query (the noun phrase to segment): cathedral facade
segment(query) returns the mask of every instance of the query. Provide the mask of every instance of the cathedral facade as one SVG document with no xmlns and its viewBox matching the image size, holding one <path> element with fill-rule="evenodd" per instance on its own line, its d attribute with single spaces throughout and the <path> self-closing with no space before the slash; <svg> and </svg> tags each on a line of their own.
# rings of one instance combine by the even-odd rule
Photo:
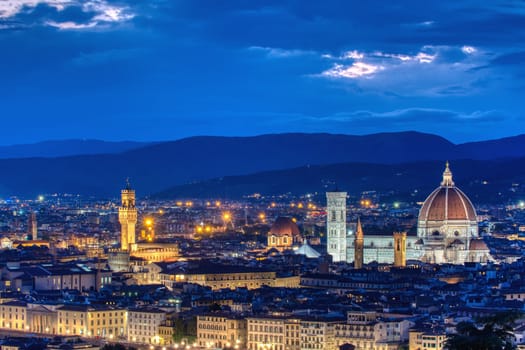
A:
<svg viewBox="0 0 525 350">
<path fill-rule="evenodd" d="M 417 236 L 406 236 L 400 241 L 395 242 L 394 235 L 367 235 L 365 227 L 363 248 L 356 246 L 356 238 L 351 230 L 347 235 L 346 262 L 355 262 L 356 253 L 362 249 L 364 263 L 369 263 L 375 261 L 379 263 L 395 263 L 395 247 L 403 253 L 403 259 L 398 259 L 398 265 L 403 260 L 419 260 L 424 262 L 441 264 L 445 263 L 460 264 L 467 262 L 476 262 L 485 263 L 491 260 L 490 252 L 484 241 L 479 237 L 477 217 L 475 209 L 468 197 L 454 184 L 451 172 L 447 161 L 441 184 L 426 199 L 420 210 L 417 223 Z M 404 243 L 404 247 L 399 246 L 400 242 Z"/>
</svg>

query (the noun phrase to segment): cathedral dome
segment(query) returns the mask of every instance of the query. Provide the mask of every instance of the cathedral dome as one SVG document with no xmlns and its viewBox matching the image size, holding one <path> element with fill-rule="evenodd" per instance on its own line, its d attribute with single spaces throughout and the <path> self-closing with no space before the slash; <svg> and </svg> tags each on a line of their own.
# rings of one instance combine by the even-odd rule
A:
<svg viewBox="0 0 525 350">
<path fill-rule="evenodd" d="M 295 222 L 291 218 L 285 217 L 278 217 L 272 226 L 269 233 L 270 235 L 281 236 L 291 236 L 293 237 L 301 235 L 299 229 Z"/>
<path fill-rule="evenodd" d="M 476 212 L 469 198 L 458 188 L 457 188 L 452 180 L 452 174 L 447 163 L 446 169 L 443 174 L 443 180 L 440 187 L 439 187 L 431 193 L 425 201 L 420 211 L 418 221 L 446 221 L 453 220 L 476 221 Z"/>
</svg>

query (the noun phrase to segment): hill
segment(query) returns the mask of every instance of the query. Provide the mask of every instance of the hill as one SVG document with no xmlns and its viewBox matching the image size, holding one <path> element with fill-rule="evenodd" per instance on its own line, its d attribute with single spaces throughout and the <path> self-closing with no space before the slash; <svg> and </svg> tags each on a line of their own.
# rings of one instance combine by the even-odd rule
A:
<svg viewBox="0 0 525 350">
<path fill-rule="evenodd" d="M 45 141 L 29 144 L 22 144 L 6 146 L 0 146 L 0 158 L 19 158 L 42 157 L 59 157 L 88 154 L 105 154 L 118 153 L 141 147 L 148 145 L 148 143 L 128 141 L 112 142 L 97 140 L 85 140 L 73 139 L 71 140 L 57 140 Z"/>
<path fill-rule="evenodd" d="M 303 195 L 307 193 L 317 193 L 319 199 L 324 200 L 325 191 L 332 190 L 336 187 L 356 196 L 365 191 L 380 191 L 393 200 L 412 201 L 422 201 L 439 185 L 444 167 L 443 161 L 423 161 L 402 164 L 388 164 L 350 163 L 301 167 L 284 170 L 263 172 L 242 176 L 230 176 L 174 187 L 154 195 L 155 198 L 238 198 L 256 193 L 268 196 L 289 193 L 296 195 Z M 457 160 L 451 164 L 455 182 L 474 202 L 487 203 L 501 203 L 510 200 L 516 201 L 525 198 L 525 157 L 520 159 L 487 161 L 469 160 Z"/>
<path fill-rule="evenodd" d="M 512 150 L 504 146 L 508 139 L 462 145 L 457 146 L 439 136 L 412 132 L 403 132 L 359 136 L 323 134 L 283 134 L 248 137 L 193 137 L 171 142 L 163 142 L 114 154 L 95 154 L 50 158 L 0 159 L 0 197 L 14 195 L 33 198 L 41 193 L 74 193 L 98 196 L 116 196 L 128 176 L 141 196 L 156 193 L 170 187 L 230 175 L 243 175 L 265 171 L 288 169 L 309 165 L 323 165 L 350 162 L 360 162 L 372 164 L 399 164 L 419 161 L 467 159 L 485 159 L 488 151 L 493 158 L 503 158 L 518 155 L 525 156 L 525 135 L 512 139 Z"/>
</svg>

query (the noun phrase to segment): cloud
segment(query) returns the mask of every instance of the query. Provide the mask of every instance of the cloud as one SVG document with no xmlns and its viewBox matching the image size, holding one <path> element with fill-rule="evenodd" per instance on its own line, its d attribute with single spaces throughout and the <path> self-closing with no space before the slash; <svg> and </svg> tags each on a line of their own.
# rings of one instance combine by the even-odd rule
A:
<svg viewBox="0 0 525 350">
<path fill-rule="evenodd" d="M 469 45 L 456 46 L 438 45 L 425 45 L 416 52 L 410 53 L 375 50 L 369 52 L 353 50 L 345 51 L 338 55 L 320 54 L 320 58 L 333 62 L 331 67 L 314 76 L 327 78 L 354 85 L 364 92 L 381 93 L 389 92 L 395 95 L 412 96 L 422 96 L 467 95 L 476 93 L 483 87 L 478 82 L 487 74 L 476 71 L 476 68 L 488 65 L 494 54 Z"/>
<path fill-rule="evenodd" d="M 96 26 L 98 22 L 90 22 L 85 24 L 72 22 L 73 21 L 60 22 L 50 21 L 46 21 L 48 22 L 44 22 L 49 26 L 54 27 L 60 29 L 66 30 L 73 29 L 81 29 L 92 28 Z"/>
<path fill-rule="evenodd" d="M 348 66 L 345 66 L 341 64 L 335 64 L 332 68 L 321 73 L 321 75 L 332 78 L 348 78 L 352 79 L 371 76 L 376 72 L 383 69 L 385 67 L 376 65 L 359 62 L 355 62 Z"/>
<path fill-rule="evenodd" d="M 4 0 L 0 2 L 0 18 L 9 18 L 14 16 L 21 12 L 26 8 L 33 8 L 41 4 L 44 4 L 50 7 L 52 7 L 58 10 L 63 10 L 67 6 L 73 5 L 73 1 L 69 0 Z"/>
<path fill-rule="evenodd" d="M 491 110 L 487 111 L 474 111 L 470 113 L 466 113 L 448 110 L 425 108 L 409 108 L 385 112 L 358 111 L 349 113 L 342 113 L 326 118 L 342 122 L 354 122 L 365 123 L 386 122 L 400 124 L 429 123 L 427 122 L 442 123 L 448 123 L 452 124 L 473 121 L 480 123 L 485 122 L 504 121 L 508 117 L 500 111 Z"/>
<path fill-rule="evenodd" d="M 299 50 L 295 49 L 293 50 L 289 50 L 280 48 L 264 47 L 256 46 L 252 46 L 248 48 L 249 51 L 262 52 L 271 58 L 284 58 L 301 56 L 314 54 L 314 52 L 305 50 Z"/>
<path fill-rule="evenodd" d="M 75 30 L 91 28 L 99 26 L 107 26 L 107 24 L 125 22 L 130 20 L 136 16 L 128 6 L 110 4 L 107 0 L 87 0 L 83 1 L 77 0 L 8 0 L 0 3 L 0 19 L 18 19 L 27 26 L 35 25 L 33 24 L 48 26 L 64 30 Z M 48 8 L 54 11 L 42 11 L 43 8 Z"/>
</svg>

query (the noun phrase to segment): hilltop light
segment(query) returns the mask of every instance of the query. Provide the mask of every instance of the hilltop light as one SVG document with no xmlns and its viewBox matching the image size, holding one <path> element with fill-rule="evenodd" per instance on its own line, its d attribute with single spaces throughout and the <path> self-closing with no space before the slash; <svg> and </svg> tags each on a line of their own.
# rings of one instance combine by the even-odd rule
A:
<svg viewBox="0 0 525 350">
<path fill-rule="evenodd" d="M 38 201 L 42 202 L 43 200 L 44 202 L 44 198 L 45 199 L 43 195 L 39 195 L 38 197 Z"/>
<path fill-rule="evenodd" d="M 519 204 L 520 208 L 523 208 L 521 209 L 525 208 L 525 201 L 520 201 Z"/>
</svg>

